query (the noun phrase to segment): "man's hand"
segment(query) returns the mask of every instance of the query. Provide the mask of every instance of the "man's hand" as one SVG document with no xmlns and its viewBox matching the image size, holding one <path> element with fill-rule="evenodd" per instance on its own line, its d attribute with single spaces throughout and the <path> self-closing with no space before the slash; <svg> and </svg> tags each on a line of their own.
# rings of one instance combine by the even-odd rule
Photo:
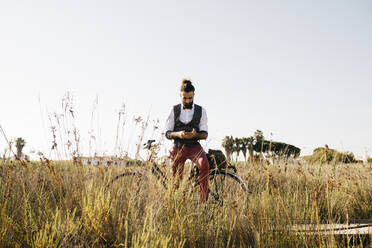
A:
<svg viewBox="0 0 372 248">
<path fill-rule="evenodd" d="M 197 134 L 195 129 L 193 129 L 192 132 L 184 132 L 183 135 L 183 139 L 191 139 L 196 138 L 196 134 Z"/>
<path fill-rule="evenodd" d="M 192 139 L 196 137 L 196 131 L 194 128 L 192 132 L 181 131 L 177 132 L 177 135 L 176 136 L 180 139 Z"/>
<path fill-rule="evenodd" d="M 200 133 L 196 132 L 196 129 L 193 129 L 192 132 L 187 132 L 183 131 L 173 132 L 170 134 L 170 137 L 173 139 L 206 139 L 208 135 L 206 132 Z"/>
</svg>

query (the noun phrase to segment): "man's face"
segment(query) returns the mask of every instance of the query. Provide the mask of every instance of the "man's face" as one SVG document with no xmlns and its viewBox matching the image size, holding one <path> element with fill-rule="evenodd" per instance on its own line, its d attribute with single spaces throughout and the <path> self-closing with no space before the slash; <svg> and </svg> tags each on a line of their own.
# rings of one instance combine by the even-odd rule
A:
<svg viewBox="0 0 372 248">
<path fill-rule="evenodd" d="M 194 92 L 186 92 L 182 91 L 180 94 L 182 103 L 183 106 L 188 109 L 191 109 L 193 104 Z"/>
</svg>

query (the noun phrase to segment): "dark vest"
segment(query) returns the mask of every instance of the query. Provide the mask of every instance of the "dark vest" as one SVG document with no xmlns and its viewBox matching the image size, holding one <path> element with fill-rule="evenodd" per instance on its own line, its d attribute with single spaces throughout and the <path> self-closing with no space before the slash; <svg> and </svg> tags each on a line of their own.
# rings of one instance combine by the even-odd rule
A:
<svg viewBox="0 0 372 248">
<path fill-rule="evenodd" d="M 199 132 L 199 124 L 201 119 L 202 113 L 202 107 L 198 105 L 194 104 L 194 112 L 192 120 L 188 123 L 186 124 L 180 121 L 180 116 L 182 104 L 178 104 L 173 107 L 174 113 L 174 123 L 175 123 L 173 131 L 178 132 L 178 131 L 182 131 L 191 132 L 193 128 L 194 129 L 198 132 Z M 174 141 L 176 145 L 193 145 L 198 144 L 198 139 L 182 139 L 184 140 L 179 139 L 175 139 Z"/>
</svg>

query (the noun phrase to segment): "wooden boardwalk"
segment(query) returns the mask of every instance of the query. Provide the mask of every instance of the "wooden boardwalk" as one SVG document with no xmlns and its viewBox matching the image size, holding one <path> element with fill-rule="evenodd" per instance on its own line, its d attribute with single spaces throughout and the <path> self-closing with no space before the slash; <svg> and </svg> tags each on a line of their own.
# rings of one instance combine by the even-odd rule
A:
<svg viewBox="0 0 372 248">
<path fill-rule="evenodd" d="M 361 223 L 339 224 L 301 224 L 293 225 L 291 228 L 292 231 L 298 232 L 310 235 L 319 235 L 317 234 L 326 235 L 365 235 L 372 234 L 372 223 L 367 223 L 359 222 Z"/>
</svg>

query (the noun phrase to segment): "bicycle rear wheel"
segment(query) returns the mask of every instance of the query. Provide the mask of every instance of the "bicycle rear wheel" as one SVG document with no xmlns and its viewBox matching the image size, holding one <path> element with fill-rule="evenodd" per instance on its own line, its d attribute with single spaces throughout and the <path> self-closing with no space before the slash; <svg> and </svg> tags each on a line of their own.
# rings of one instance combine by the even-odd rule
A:
<svg viewBox="0 0 372 248">
<path fill-rule="evenodd" d="M 232 172 L 220 170 L 210 172 L 209 177 L 209 201 L 217 203 L 221 206 L 225 204 L 225 205 L 232 206 L 237 204 L 239 200 L 244 198 L 247 193 L 247 187 L 245 183 L 239 176 Z"/>
</svg>

